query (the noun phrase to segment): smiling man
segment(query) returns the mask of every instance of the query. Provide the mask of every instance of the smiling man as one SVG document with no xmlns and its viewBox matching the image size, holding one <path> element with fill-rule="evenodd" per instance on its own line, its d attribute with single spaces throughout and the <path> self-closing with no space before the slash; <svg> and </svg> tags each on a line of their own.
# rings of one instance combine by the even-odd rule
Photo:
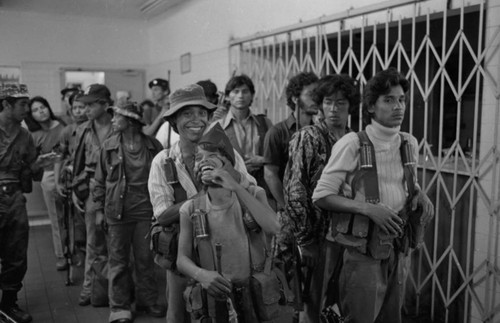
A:
<svg viewBox="0 0 500 323">
<path fill-rule="evenodd" d="M 179 134 L 179 141 L 173 144 L 171 148 L 163 150 L 153 159 L 149 176 L 148 187 L 155 217 L 162 226 L 167 227 L 170 231 L 179 229 L 179 210 L 186 200 L 195 196 L 202 190 L 202 185 L 196 178 L 194 167 L 198 144 L 204 133 L 209 123 L 209 117 L 216 107 L 207 101 L 202 87 L 196 84 L 191 84 L 173 92 L 170 96 L 171 107 L 164 116 L 174 131 Z M 174 266 L 168 265 L 167 270 L 167 300 L 168 304 L 167 323 L 175 323 L 190 322 L 189 316 L 186 312 L 183 294 L 187 284 L 187 279 L 179 274 Z M 229 169 L 244 187 L 248 187 L 250 183 L 255 184 L 255 180 L 246 172 L 245 163 L 241 157 L 235 152 L 235 170 Z M 158 255 L 154 260 L 158 261 Z"/>
<path fill-rule="evenodd" d="M 406 281 L 410 259 L 408 246 L 412 246 L 411 231 L 416 228 L 405 223 L 419 222 L 421 226 L 431 219 L 434 213 L 432 204 L 426 195 L 421 191 L 415 178 L 418 147 L 416 138 L 406 132 L 400 132 L 406 109 L 406 93 L 409 88 L 409 82 L 394 67 L 379 72 L 368 82 L 364 90 L 363 115 L 367 124 L 366 130 L 358 134 L 350 133 L 342 137 L 333 147 L 330 159 L 325 167 L 314 191 L 312 199 L 320 208 L 332 212 L 333 221 L 338 221 L 337 229 L 341 232 L 336 235 L 335 240 L 345 246 L 343 267 L 340 274 L 340 290 L 341 310 L 347 322 L 366 323 L 379 322 L 400 323 Z"/>
</svg>

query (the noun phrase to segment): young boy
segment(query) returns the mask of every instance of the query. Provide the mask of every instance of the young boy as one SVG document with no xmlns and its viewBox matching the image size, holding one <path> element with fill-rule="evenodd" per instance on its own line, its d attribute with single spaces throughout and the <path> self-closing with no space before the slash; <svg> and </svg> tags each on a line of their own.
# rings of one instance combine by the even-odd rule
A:
<svg viewBox="0 0 500 323">
<path fill-rule="evenodd" d="M 262 267 L 266 258 L 265 249 L 253 243 L 255 239 L 255 234 L 260 235 L 260 242 L 265 241 L 265 234 L 273 235 L 280 231 L 280 227 L 276 214 L 268 204 L 265 191 L 261 187 L 252 185 L 244 187 L 235 180 L 228 170 L 232 169 L 234 165 L 234 152 L 230 142 L 220 125 L 216 125 L 199 141 L 195 162 L 195 168 L 196 178 L 204 184 L 206 194 L 185 203 L 180 210 L 180 221 L 181 225 L 177 266 L 180 272 L 200 283 L 210 296 L 217 299 L 223 299 L 232 296 L 234 306 L 238 316 L 243 317 L 246 323 L 259 322 L 252 305 L 238 298 L 243 297 L 247 301 L 252 299 L 235 291 L 240 287 L 243 282 L 248 281 L 252 273 L 252 268 Z M 218 257 L 212 257 L 212 263 L 219 259 L 218 263 L 207 266 L 203 262 L 196 259 L 205 257 L 200 253 L 194 255 L 193 246 L 198 246 L 202 243 L 192 238 L 201 232 L 193 229 L 193 214 L 197 208 L 206 211 L 205 223 L 208 233 L 208 244 L 210 252 Z M 254 220 L 261 230 L 257 233 L 244 223 L 249 217 Z"/>
</svg>

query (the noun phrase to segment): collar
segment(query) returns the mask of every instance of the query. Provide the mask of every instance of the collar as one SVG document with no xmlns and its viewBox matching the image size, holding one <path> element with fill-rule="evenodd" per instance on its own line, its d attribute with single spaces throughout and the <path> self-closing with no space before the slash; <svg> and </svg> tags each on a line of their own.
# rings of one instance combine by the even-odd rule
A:
<svg viewBox="0 0 500 323">
<path fill-rule="evenodd" d="M 287 128 L 287 129 L 292 130 L 296 128 L 296 120 L 294 116 L 293 111 L 292 113 L 284 122 Z"/>
<path fill-rule="evenodd" d="M 367 132 L 371 135 L 376 139 L 382 143 L 388 143 L 392 142 L 398 138 L 399 138 L 400 126 L 392 128 L 386 127 L 384 126 L 372 119 L 370 124 L 366 127 Z"/>
<path fill-rule="evenodd" d="M 225 117 L 224 120 L 221 125 L 223 129 L 225 129 L 230 125 L 233 120 L 236 121 L 236 119 L 230 108 L 228 111 L 228 112 Z M 250 110 L 248 117 L 246 118 L 251 119 L 249 118 L 253 119 L 254 122 L 257 122 L 256 117 Z"/>
</svg>

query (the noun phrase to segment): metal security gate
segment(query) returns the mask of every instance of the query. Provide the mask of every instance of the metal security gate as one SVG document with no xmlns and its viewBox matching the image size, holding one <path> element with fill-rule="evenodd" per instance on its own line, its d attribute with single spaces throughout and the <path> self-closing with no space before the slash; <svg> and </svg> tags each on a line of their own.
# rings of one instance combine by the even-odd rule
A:
<svg viewBox="0 0 500 323">
<path fill-rule="evenodd" d="M 375 73 L 390 66 L 396 67 L 406 75 L 411 84 L 407 115 L 403 128 L 417 137 L 420 151 L 419 181 L 436 205 L 436 217 L 427 232 L 425 246 L 412 254 L 413 265 L 407 285 L 406 313 L 434 322 L 496 322 L 500 321 L 499 259 L 500 235 L 499 206 L 499 160 L 500 86 L 498 79 L 500 56 L 500 22 L 486 21 L 489 3 L 485 0 L 472 2 L 402 0 L 384 2 L 372 6 L 353 10 L 246 38 L 233 40 L 230 45 L 230 68 L 249 75 L 256 85 L 255 109 L 265 112 L 275 122 L 285 119 L 290 112 L 285 105 L 285 88 L 288 79 L 300 71 L 312 71 L 321 76 L 333 73 L 347 73 L 357 80 L 362 91 L 368 79 Z M 360 108 L 357 114 L 351 116 L 351 125 L 355 130 L 362 127 Z"/>
</svg>

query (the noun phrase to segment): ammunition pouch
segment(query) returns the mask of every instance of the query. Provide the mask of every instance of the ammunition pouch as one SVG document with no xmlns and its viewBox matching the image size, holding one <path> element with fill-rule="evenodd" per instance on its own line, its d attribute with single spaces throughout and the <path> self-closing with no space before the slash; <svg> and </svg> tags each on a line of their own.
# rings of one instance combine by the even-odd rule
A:
<svg viewBox="0 0 500 323">
<path fill-rule="evenodd" d="M 369 255 L 375 259 L 387 259 L 394 248 L 394 240 L 396 236 L 387 234 L 382 231 L 379 226 L 375 225 L 368 217 L 356 214 L 339 214 L 340 219 L 337 224 L 336 228 L 338 232 L 335 238 L 335 241 L 347 248 L 354 249 L 363 254 Z M 404 242 L 404 237 L 400 238 Z"/>
<path fill-rule="evenodd" d="M 192 320 L 200 320 L 208 316 L 206 302 L 206 295 L 200 283 L 195 283 L 191 285 L 188 285 L 183 293 L 184 300 L 186 305 L 186 310 L 190 315 Z"/>
<path fill-rule="evenodd" d="M 293 307 L 289 306 L 293 301 L 294 297 L 283 272 L 278 267 L 274 267 L 268 274 L 264 271 L 254 273 L 251 277 L 250 282 L 250 288 L 256 314 L 261 321 L 267 321 L 275 319 L 293 311 Z"/>
<path fill-rule="evenodd" d="M 84 171 L 78 175 L 73 178 L 73 191 L 78 199 L 82 201 L 84 201 L 89 197 L 90 193 L 90 175 L 88 172 Z"/>
<path fill-rule="evenodd" d="M 176 271 L 176 265 L 179 234 L 179 224 L 174 224 L 164 227 L 159 224 L 160 223 L 154 222 L 150 230 L 151 241 L 150 242 L 150 248 L 155 254 L 155 261 L 161 268 Z"/>
</svg>

